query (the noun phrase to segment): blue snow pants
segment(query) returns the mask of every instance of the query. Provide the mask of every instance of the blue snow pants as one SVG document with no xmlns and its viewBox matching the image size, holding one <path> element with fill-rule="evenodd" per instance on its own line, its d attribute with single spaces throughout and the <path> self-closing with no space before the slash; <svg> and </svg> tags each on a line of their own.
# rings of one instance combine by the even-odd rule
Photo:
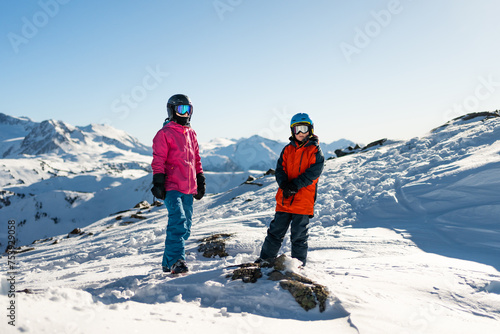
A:
<svg viewBox="0 0 500 334">
<path fill-rule="evenodd" d="M 284 237 L 290 225 L 291 225 L 291 236 L 292 250 L 291 252 L 292 258 L 296 258 L 301 261 L 304 265 L 306 264 L 308 245 L 308 232 L 309 216 L 307 215 L 294 214 L 283 212 L 276 212 L 275 217 L 271 222 L 267 231 L 267 235 L 261 250 L 260 258 L 265 259 L 270 259 L 276 257 L 284 239 Z"/>
<path fill-rule="evenodd" d="M 164 202 L 168 211 L 168 220 L 166 233 L 165 248 L 162 263 L 163 267 L 171 268 L 176 261 L 180 259 L 185 260 L 185 241 L 190 237 L 193 209 L 193 195 L 189 194 L 185 194 L 177 191 L 167 191 Z"/>
</svg>

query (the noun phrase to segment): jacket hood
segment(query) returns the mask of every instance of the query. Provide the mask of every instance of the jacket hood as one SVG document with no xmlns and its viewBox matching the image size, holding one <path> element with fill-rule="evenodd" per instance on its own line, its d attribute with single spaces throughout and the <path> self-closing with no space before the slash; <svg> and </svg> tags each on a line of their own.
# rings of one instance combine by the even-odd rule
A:
<svg viewBox="0 0 500 334">
<path fill-rule="evenodd" d="M 163 126 L 165 127 L 166 126 L 170 127 L 178 131 L 184 132 L 184 128 L 190 128 L 190 126 L 188 125 L 184 126 L 179 124 L 174 121 L 170 121 L 166 121 Z"/>
<path fill-rule="evenodd" d="M 314 134 L 310 136 L 307 141 L 303 146 L 316 145 L 318 145 L 319 141 L 319 140 L 318 136 L 314 135 Z M 290 136 L 289 139 L 292 145 L 299 147 L 299 142 L 293 137 L 295 136 Z"/>
</svg>

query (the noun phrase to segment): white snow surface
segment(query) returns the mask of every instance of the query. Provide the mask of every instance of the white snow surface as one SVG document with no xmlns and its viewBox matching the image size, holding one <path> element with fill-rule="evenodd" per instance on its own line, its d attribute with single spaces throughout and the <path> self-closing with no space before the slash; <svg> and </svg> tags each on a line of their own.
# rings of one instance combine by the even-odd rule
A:
<svg viewBox="0 0 500 334">
<path fill-rule="evenodd" d="M 457 120 L 420 138 L 390 144 L 379 149 L 327 161 L 319 183 L 315 214 L 310 225 L 308 264 L 300 269 L 293 260 L 288 263 L 289 268 L 327 287 L 330 293 L 325 312 L 314 309 L 305 312 L 288 292 L 265 276 L 253 284 L 227 278 L 234 268 L 230 266 L 252 261 L 257 258 L 269 224 L 274 214 L 276 183 L 273 176 L 265 176 L 222 193 L 208 196 L 196 202 L 191 236 L 186 245 L 190 275 L 175 277 L 161 273 L 161 258 L 164 246 L 167 212 L 164 206 L 126 211 L 101 218 L 84 228 L 81 235 L 59 235 L 22 248 L 35 248 L 15 255 L 15 266 L 10 268 L 6 254 L 0 259 L 2 275 L 0 306 L 4 313 L 0 321 L 0 333 L 138 333 L 158 331 L 189 333 L 315 333 L 499 333 L 500 327 L 500 118 L 476 118 L 469 122 Z M 215 233 L 231 233 L 226 245 L 227 257 L 205 258 L 197 250 L 200 240 Z M 15 327 L 8 324 L 7 309 L 13 299 L 16 306 Z M 9 272 L 15 272 L 15 299 L 9 297 Z M 290 256 L 290 239 L 286 236 L 281 252 Z M 126 198 L 125 187 L 121 189 L 116 198 Z"/>
</svg>

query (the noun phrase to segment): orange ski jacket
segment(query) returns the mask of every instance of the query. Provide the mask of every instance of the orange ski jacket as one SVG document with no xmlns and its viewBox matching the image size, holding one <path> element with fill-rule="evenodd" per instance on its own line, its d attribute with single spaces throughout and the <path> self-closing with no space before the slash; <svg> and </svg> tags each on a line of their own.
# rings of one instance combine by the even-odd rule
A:
<svg viewBox="0 0 500 334">
<path fill-rule="evenodd" d="M 313 135 L 306 143 L 300 144 L 290 136 L 290 143 L 283 148 L 277 163 L 275 176 L 277 182 L 280 187 L 276 195 L 276 211 L 313 216 L 314 212 L 314 205 L 317 193 L 317 184 L 324 167 L 324 156 L 320 148 L 317 136 Z M 287 181 L 292 181 L 299 189 L 297 193 L 286 199 L 283 195 L 282 185 Z"/>
</svg>

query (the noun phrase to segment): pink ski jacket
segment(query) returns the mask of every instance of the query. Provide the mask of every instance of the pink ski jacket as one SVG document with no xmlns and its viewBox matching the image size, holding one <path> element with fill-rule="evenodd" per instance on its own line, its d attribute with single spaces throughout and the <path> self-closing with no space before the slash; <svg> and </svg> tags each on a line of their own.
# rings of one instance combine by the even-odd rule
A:
<svg viewBox="0 0 500 334">
<path fill-rule="evenodd" d="M 152 165 L 153 174 L 162 173 L 166 175 L 165 189 L 168 191 L 175 190 L 185 194 L 196 194 L 197 190 L 196 175 L 203 172 L 196 133 L 191 127 L 181 125 L 175 122 L 171 121 L 162 128 L 156 135 L 153 140 L 153 158 Z"/>
</svg>

